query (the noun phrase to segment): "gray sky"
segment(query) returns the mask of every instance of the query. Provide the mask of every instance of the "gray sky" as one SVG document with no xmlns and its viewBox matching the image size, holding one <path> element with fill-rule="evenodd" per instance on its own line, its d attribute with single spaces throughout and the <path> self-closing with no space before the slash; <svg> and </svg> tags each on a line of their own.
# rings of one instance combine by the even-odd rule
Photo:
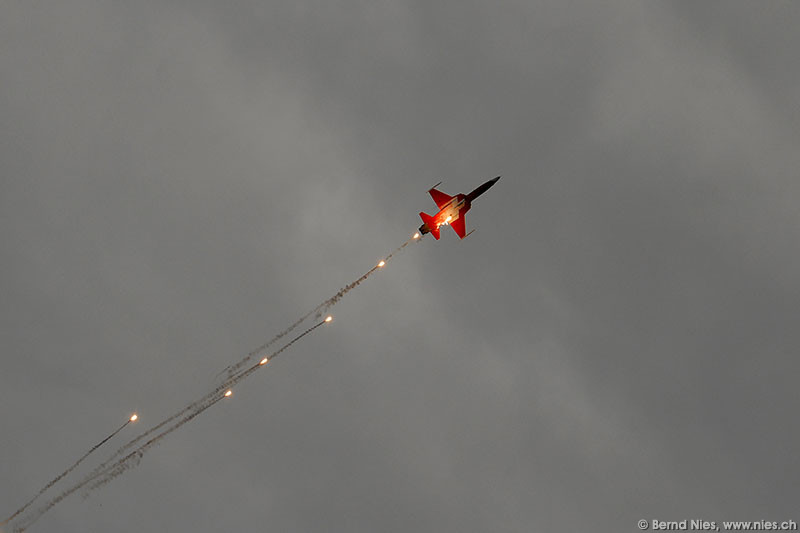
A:
<svg viewBox="0 0 800 533">
<path fill-rule="evenodd" d="M 405 251 L 335 308 L 336 323 L 310 336 L 146 456 L 141 466 L 83 500 L 73 496 L 44 516 L 32 531 L 468 531 L 635 531 L 637 519 L 798 520 L 800 294 L 799 262 L 800 74 L 797 3 L 493 2 L 9 2 L 0 3 L 0 339 L 0 515 L 5 517 L 136 409 L 142 422 L 122 432 L 105 453 L 209 389 L 216 374 L 367 270 L 416 230 L 419 210 L 436 211 L 425 190 L 440 180 L 446 193 L 466 192 L 496 174 L 505 178 L 475 203 L 466 224 L 478 231 L 461 243 L 450 229 Z"/>
</svg>

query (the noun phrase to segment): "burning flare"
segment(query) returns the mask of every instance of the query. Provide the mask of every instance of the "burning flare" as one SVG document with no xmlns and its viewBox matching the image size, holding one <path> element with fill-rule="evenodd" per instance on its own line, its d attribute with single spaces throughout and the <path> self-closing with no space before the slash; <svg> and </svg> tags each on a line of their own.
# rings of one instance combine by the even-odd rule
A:
<svg viewBox="0 0 800 533">
<path fill-rule="evenodd" d="M 132 422 L 136 422 L 134 421 L 138 420 L 138 416 L 135 412 L 130 418 L 129 421 Z"/>
<path fill-rule="evenodd" d="M 232 390 L 228 389 L 224 394 L 224 398 L 225 396 L 226 398 L 232 396 Z"/>
</svg>

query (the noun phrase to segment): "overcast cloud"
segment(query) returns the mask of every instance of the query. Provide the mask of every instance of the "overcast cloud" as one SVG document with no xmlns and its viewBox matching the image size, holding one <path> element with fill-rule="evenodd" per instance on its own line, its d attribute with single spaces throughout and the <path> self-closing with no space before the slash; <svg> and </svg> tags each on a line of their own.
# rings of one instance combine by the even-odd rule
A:
<svg viewBox="0 0 800 533">
<path fill-rule="evenodd" d="M 461 243 L 450 229 L 405 250 L 333 309 L 337 321 L 308 337 L 146 456 L 141 466 L 85 499 L 70 497 L 37 522 L 31 531 L 386 531 L 635 531 L 637 519 L 800 520 L 798 511 L 800 372 L 800 214 L 799 5 L 791 2 L 181 2 L 22 2 L 0 2 L 0 340 L 0 515 L 7 516 L 135 410 L 142 416 L 105 453 L 213 386 L 214 375 L 368 270 L 420 226 L 418 211 L 436 211 L 425 190 L 440 180 L 446 193 L 465 193 L 496 174 L 504 177 L 472 206 L 466 225 L 478 231 Z"/>
</svg>

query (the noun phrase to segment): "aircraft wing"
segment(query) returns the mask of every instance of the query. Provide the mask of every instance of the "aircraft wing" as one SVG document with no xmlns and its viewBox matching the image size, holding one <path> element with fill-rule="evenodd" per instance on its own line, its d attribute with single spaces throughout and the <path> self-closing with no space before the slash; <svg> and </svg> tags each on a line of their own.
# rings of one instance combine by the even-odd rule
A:
<svg viewBox="0 0 800 533">
<path fill-rule="evenodd" d="M 465 222 L 465 217 L 461 215 L 460 217 L 452 221 L 450 224 L 455 231 L 461 239 L 464 239 L 466 235 Z"/>
<path fill-rule="evenodd" d="M 428 191 L 434 201 L 439 209 L 440 209 L 449 202 L 453 197 L 442 192 L 434 188 L 433 188 Z"/>
</svg>

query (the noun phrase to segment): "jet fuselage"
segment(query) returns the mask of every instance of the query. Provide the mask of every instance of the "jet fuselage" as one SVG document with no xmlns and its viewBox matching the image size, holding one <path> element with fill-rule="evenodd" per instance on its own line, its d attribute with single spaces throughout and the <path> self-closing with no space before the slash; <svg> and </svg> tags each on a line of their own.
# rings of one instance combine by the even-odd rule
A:
<svg viewBox="0 0 800 533">
<path fill-rule="evenodd" d="M 439 231 L 441 226 L 451 225 L 462 240 L 466 236 L 465 229 L 464 215 L 470 210 L 472 201 L 482 194 L 497 182 L 500 178 L 499 176 L 481 185 L 468 194 L 458 194 L 452 197 L 437 190 L 435 186 L 428 191 L 439 208 L 437 214 L 432 216 L 420 212 L 423 223 L 419 228 L 420 234 L 432 233 L 437 240 L 439 239 Z"/>
</svg>

